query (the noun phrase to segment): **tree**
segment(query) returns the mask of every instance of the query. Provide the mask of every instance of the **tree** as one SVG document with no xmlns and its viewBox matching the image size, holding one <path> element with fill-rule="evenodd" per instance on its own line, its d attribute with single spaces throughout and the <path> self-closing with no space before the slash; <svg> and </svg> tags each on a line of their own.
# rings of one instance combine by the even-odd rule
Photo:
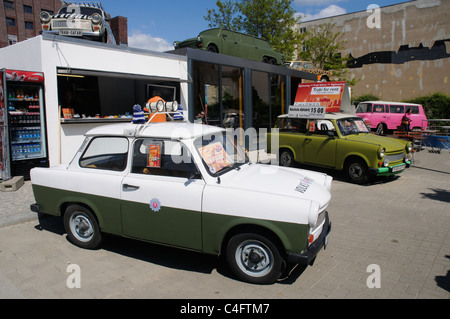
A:
<svg viewBox="0 0 450 319">
<path fill-rule="evenodd" d="M 223 2 L 219 1 L 216 1 L 217 9 L 207 9 L 207 16 L 203 16 L 205 20 L 211 22 L 207 25 L 210 27 L 220 27 L 235 31 L 240 31 L 236 29 L 240 24 L 240 15 L 238 15 L 239 8 L 236 3 L 229 0 Z"/>
<path fill-rule="evenodd" d="M 209 27 L 224 27 L 234 31 L 244 32 L 250 35 L 261 38 L 268 41 L 272 48 L 282 54 L 286 60 L 292 59 L 293 55 L 300 40 L 300 34 L 299 30 L 296 26 L 300 22 L 300 18 L 295 17 L 295 12 L 291 6 L 293 0 L 257 0 L 221 1 L 216 1 L 217 9 L 208 9 L 208 15 L 204 17 L 209 23 Z"/>
<path fill-rule="evenodd" d="M 330 23 L 322 24 L 316 27 L 312 27 L 302 34 L 303 50 L 298 53 L 299 58 L 313 62 L 318 68 L 333 71 L 333 77 L 339 80 L 347 81 L 351 85 L 356 85 L 356 79 L 351 79 L 347 78 L 347 63 L 351 57 L 348 55 L 343 57 L 341 52 L 346 49 L 345 45 L 344 34 L 341 32 L 335 32 L 335 25 Z"/>
</svg>

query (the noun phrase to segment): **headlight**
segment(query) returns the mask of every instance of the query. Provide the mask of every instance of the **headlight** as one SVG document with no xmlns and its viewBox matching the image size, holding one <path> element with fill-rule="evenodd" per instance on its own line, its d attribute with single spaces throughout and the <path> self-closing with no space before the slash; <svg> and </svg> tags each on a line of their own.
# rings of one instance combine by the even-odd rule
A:
<svg viewBox="0 0 450 319">
<path fill-rule="evenodd" d="M 381 159 L 385 156 L 386 150 L 385 148 L 381 148 L 381 146 L 378 150 L 378 155 L 379 159 Z"/>
<path fill-rule="evenodd" d="M 202 37 L 199 36 L 197 39 L 197 42 L 201 43 L 202 41 L 203 43 Z"/>
<path fill-rule="evenodd" d="M 166 105 L 166 110 L 169 112 L 176 112 L 178 109 L 178 102 L 176 101 L 172 101 L 170 102 L 166 102 L 165 107 Z"/>
<path fill-rule="evenodd" d="M 40 14 L 40 18 L 41 22 L 46 23 L 47 23 L 51 20 L 51 16 L 48 12 L 44 11 L 43 10 Z"/>
<path fill-rule="evenodd" d="M 406 151 L 407 153 L 411 153 L 413 149 L 413 144 L 410 142 L 408 142 L 406 146 Z"/>
<path fill-rule="evenodd" d="M 308 217 L 308 224 L 310 228 L 312 228 L 316 225 L 318 218 L 320 210 L 320 206 L 318 202 L 313 201 L 311 202 L 310 211 Z"/>
<path fill-rule="evenodd" d="M 388 167 L 390 163 L 390 161 L 386 158 L 383 163 L 384 167 Z"/>
<path fill-rule="evenodd" d="M 177 49 L 179 45 L 179 41 L 175 41 L 173 44 L 174 48 Z"/>
<path fill-rule="evenodd" d="M 96 13 L 92 15 L 91 18 L 92 22 L 95 24 L 100 24 L 102 19 L 101 20 L 101 16 L 98 14 Z"/>
</svg>

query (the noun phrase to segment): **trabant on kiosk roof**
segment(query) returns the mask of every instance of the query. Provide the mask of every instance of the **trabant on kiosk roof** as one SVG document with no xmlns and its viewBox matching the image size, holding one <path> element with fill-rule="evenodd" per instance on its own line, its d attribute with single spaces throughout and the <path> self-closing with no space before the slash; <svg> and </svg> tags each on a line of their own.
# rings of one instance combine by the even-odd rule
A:
<svg viewBox="0 0 450 319">
<path fill-rule="evenodd" d="M 137 124 L 128 123 L 107 125 L 95 128 L 87 132 L 85 136 L 126 136 L 133 137 L 137 136 L 142 137 L 172 138 L 183 139 L 189 139 L 212 134 L 224 132 L 225 130 L 221 128 L 185 122 L 167 122 L 165 123 Z"/>
</svg>

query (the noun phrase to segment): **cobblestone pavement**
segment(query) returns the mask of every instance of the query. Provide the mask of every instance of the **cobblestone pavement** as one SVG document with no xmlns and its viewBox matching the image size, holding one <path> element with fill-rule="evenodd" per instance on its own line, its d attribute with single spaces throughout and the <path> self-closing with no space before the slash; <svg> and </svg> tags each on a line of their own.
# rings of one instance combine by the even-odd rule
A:
<svg viewBox="0 0 450 319">
<path fill-rule="evenodd" d="M 410 299 L 448 299 L 450 288 L 450 153 L 435 154 L 421 152 L 416 155 L 415 166 L 397 178 L 380 180 L 364 186 L 353 185 L 342 179 L 338 173 L 328 172 L 335 177 L 329 211 L 333 226 L 328 248 L 320 252 L 314 266 L 306 268 L 295 268 L 288 277 L 273 285 L 257 286 L 238 281 L 231 275 L 222 259 L 126 239 L 109 237 L 101 250 L 93 251 L 82 250 L 69 243 L 59 218 L 47 218 L 39 221 L 36 215 L 30 212 L 29 205 L 33 202 L 30 181 L 15 193 L 0 193 L 0 298 L 100 298 L 251 299 L 353 298 Z M 73 273 L 72 264 L 80 267 L 80 288 L 69 289 Z"/>
</svg>

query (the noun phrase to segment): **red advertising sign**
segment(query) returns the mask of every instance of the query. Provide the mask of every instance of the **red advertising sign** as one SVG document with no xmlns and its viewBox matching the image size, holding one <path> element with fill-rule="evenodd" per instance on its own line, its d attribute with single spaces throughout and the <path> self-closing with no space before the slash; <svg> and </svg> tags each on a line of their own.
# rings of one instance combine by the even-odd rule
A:
<svg viewBox="0 0 450 319">
<path fill-rule="evenodd" d="M 321 106 L 326 108 L 326 112 L 339 112 L 341 107 L 344 95 L 348 90 L 345 82 L 317 82 L 315 83 L 303 83 L 299 85 L 295 101 L 296 105 L 301 105 L 304 103 L 309 104 L 313 103 Z"/>
<path fill-rule="evenodd" d="M 5 70 L 5 73 L 6 81 L 16 82 L 35 83 L 43 83 L 44 81 L 44 73 L 40 72 L 21 71 L 15 70 Z"/>
</svg>

